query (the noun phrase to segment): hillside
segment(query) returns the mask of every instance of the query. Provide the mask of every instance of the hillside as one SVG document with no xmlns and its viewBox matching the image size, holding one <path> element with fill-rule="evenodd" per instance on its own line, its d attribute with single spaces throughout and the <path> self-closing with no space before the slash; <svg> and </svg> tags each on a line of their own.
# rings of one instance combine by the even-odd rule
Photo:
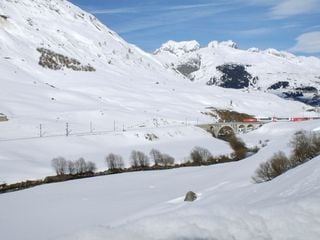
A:
<svg viewBox="0 0 320 240">
<path fill-rule="evenodd" d="M 190 152 L 196 146 L 207 148 L 215 156 L 223 155 L 230 156 L 232 151 L 228 143 L 216 138 L 197 126 L 225 120 L 216 116 L 217 111 L 226 115 L 231 111 L 261 117 L 305 118 L 318 115 L 317 109 L 300 102 L 285 100 L 284 91 L 291 97 L 306 97 L 316 104 L 320 78 L 320 59 L 301 57 L 271 49 L 263 51 L 257 49 L 239 50 L 234 42 L 213 42 L 203 49 L 196 41 L 178 43 L 171 41 L 165 44 L 152 55 L 127 42 L 93 16 L 66 0 L 1 0 L 0 7 L 0 185 L 35 179 L 57 174 L 51 164 L 52 159 L 60 156 L 73 161 L 83 158 L 96 164 L 98 172 L 107 170 L 106 157 L 109 153 L 119 154 L 124 160 L 124 165 L 129 168 L 131 150 L 137 150 L 149 155 L 150 149 L 156 149 L 175 158 L 175 163 L 184 163 L 190 160 Z M 303 130 L 319 133 L 319 119 L 299 122 L 268 122 L 254 131 L 238 134 L 248 147 L 259 147 L 257 154 L 247 154 L 243 160 L 205 166 L 122 173 L 43 185 L 19 191 L 0 194 L 0 240 L 94 240 L 111 239 L 120 240 L 151 239 L 192 240 L 196 239 L 225 240 L 313 240 L 320 239 L 319 170 L 319 156 L 289 171 L 269 182 L 255 184 L 252 179 L 258 166 L 279 151 L 290 154 L 291 150 L 290 142 L 296 131 Z M 198 196 L 197 201 L 186 203 L 183 199 L 187 191 L 194 191 Z"/>
<path fill-rule="evenodd" d="M 172 150 L 178 161 L 182 161 L 192 147 L 195 135 L 214 144 L 210 135 L 193 127 L 194 124 L 218 121 L 207 113 L 213 108 L 232 109 L 232 110 L 260 116 L 282 116 L 287 117 L 305 115 L 306 105 L 283 100 L 273 95 L 256 91 L 241 91 L 216 87 L 209 88 L 200 82 L 190 82 L 181 74 L 165 66 L 153 56 L 126 42 L 92 15 L 83 11 L 67 1 L 50 0 L 41 0 L 11 1 L 0 1 L 0 51 L 0 82 L 3 90 L 0 96 L 0 112 L 10 121 L 0 122 L 1 142 L 0 181 L 7 182 L 42 177 L 53 172 L 50 163 L 51 159 L 60 155 L 73 159 L 81 157 L 89 158 L 100 164 L 99 169 L 104 168 L 103 159 L 109 151 L 116 151 L 126 157 L 128 152 L 138 147 L 148 150 L 166 141 L 166 137 L 153 142 L 146 139 L 145 135 L 155 132 L 160 136 L 169 136 L 173 143 L 176 136 L 184 136 L 184 141 L 189 142 L 181 155 Z M 189 126 L 191 131 L 182 127 Z M 119 140 L 114 139 L 114 135 L 118 136 Z"/>
</svg>

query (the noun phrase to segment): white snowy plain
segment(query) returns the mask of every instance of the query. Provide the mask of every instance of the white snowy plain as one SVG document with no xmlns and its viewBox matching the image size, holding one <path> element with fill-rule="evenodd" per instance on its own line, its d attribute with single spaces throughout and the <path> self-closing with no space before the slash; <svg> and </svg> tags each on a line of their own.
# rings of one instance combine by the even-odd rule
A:
<svg viewBox="0 0 320 240">
<path fill-rule="evenodd" d="M 299 123 L 268 123 L 258 130 L 241 136 L 250 145 L 258 144 L 259 140 L 269 143 L 256 154 L 242 161 L 203 167 L 192 167 L 170 170 L 129 173 L 46 185 L 22 191 L 0 195 L 0 239 L 43 239 L 93 240 L 108 239 L 217 239 L 221 240 L 242 239 L 298 239 L 315 240 L 320 238 L 320 206 L 319 202 L 320 192 L 320 159 L 316 158 L 305 164 L 296 168 L 269 182 L 261 184 L 254 184 L 251 178 L 259 164 L 271 157 L 274 152 L 280 150 L 290 153 L 290 140 L 295 131 L 302 129 L 310 131 L 319 129 L 320 121 Z M 184 195 L 190 190 L 195 191 L 199 197 L 195 202 L 189 203 L 183 202 Z"/>
<path fill-rule="evenodd" d="M 30 179 L 35 179 L 55 174 L 50 165 L 51 159 L 60 155 L 72 160 L 82 157 L 95 162 L 100 170 L 106 169 L 104 158 L 110 152 L 120 154 L 127 160 L 131 150 L 141 150 L 147 153 L 152 147 L 173 155 L 179 163 L 187 157 L 194 146 L 207 147 L 214 155 L 231 153 L 226 143 L 213 138 L 209 134 L 192 125 L 216 121 L 205 113 L 212 107 L 243 112 L 263 117 L 282 117 L 307 116 L 307 105 L 281 99 L 271 94 L 253 90 L 236 90 L 205 86 L 203 81 L 190 82 L 178 73 L 165 67 L 151 55 L 126 42 L 92 16 L 67 1 L 53 0 L 36 0 L 10 1 L 0 1 L 0 81 L 1 85 L 0 112 L 8 116 L 9 122 L 0 122 L 0 182 L 8 183 Z M 260 141 L 269 143 L 257 154 L 243 161 L 204 167 L 184 168 L 172 170 L 130 173 L 45 185 L 22 191 L 0 195 L 0 240 L 50 240 L 73 239 L 86 240 L 115 239 L 258 239 L 315 240 L 320 239 L 319 172 L 320 166 L 319 157 L 266 184 L 253 184 L 251 178 L 259 164 L 278 150 L 290 152 L 289 142 L 294 132 L 300 129 L 319 130 L 320 123 L 316 121 L 301 123 L 270 123 L 256 131 L 241 136 L 249 146 L 257 145 Z M 208 67 L 214 66 L 225 53 L 240 62 L 246 58 L 258 74 L 261 69 L 265 72 L 262 83 L 268 85 L 290 75 L 293 68 L 296 83 L 309 83 L 309 76 L 318 76 L 319 59 L 282 57 L 255 52 L 235 51 L 226 46 L 217 49 L 218 57 L 214 59 L 212 51 L 208 51 Z M 46 48 L 95 67 L 96 72 L 75 72 L 69 69 L 54 71 L 40 67 L 38 47 Z M 188 190 L 194 191 L 200 196 L 194 203 L 183 203 L 183 197 Z M 148 141 L 145 134 L 154 134 L 159 137 L 156 141 Z M 70 125 L 71 136 L 64 136 L 67 121 Z M 43 137 L 39 139 L 40 123 L 43 128 Z M 281 74 L 269 76 L 269 71 Z M 289 72 L 284 75 L 282 68 Z M 90 133 L 90 121 L 93 129 Z"/>
</svg>

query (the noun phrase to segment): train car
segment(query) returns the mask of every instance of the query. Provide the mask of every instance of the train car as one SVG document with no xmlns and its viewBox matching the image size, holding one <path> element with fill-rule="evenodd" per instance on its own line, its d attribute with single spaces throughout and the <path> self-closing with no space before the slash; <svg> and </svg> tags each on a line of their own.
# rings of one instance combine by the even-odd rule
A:
<svg viewBox="0 0 320 240">
<path fill-rule="evenodd" d="M 275 116 L 274 121 L 279 122 L 287 122 L 291 120 L 290 118 L 286 118 L 282 117 L 283 118 L 276 117 Z"/>
<path fill-rule="evenodd" d="M 242 122 L 258 122 L 258 119 L 256 118 L 247 118 L 242 120 L 244 121 Z"/>
<path fill-rule="evenodd" d="M 293 122 L 297 122 L 310 120 L 310 118 L 306 117 L 293 117 L 292 120 Z"/>
<path fill-rule="evenodd" d="M 258 118 L 256 119 L 260 122 L 272 122 L 273 120 L 273 118 L 269 117 L 265 117 L 267 118 Z"/>
</svg>

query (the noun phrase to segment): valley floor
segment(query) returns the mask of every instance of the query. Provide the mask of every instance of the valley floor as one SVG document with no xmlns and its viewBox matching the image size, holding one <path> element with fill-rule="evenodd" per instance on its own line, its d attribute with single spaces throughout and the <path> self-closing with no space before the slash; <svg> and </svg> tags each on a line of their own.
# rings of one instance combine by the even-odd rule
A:
<svg viewBox="0 0 320 240">
<path fill-rule="evenodd" d="M 319 131 L 320 121 L 300 123 L 270 123 L 255 131 L 241 136 L 248 145 L 256 145 L 260 140 L 268 143 L 258 153 L 242 161 L 205 167 L 192 167 L 159 171 L 129 173 L 46 185 L 22 191 L 0 195 L 0 239 L 23 240 L 44 239 L 93 240 L 108 239 L 231 239 L 299 239 L 314 240 L 320 238 L 320 206 L 319 202 L 320 192 L 320 162 L 318 158 L 290 171 L 268 183 L 254 184 L 251 179 L 258 165 L 272 156 L 274 152 L 281 150 L 288 153 L 290 150 L 289 141 L 296 130 L 301 129 Z M 170 152 L 174 149 L 182 149 L 184 145 L 190 152 L 190 146 L 196 143 L 201 146 L 203 142 L 194 140 L 187 145 L 185 141 L 175 146 L 168 142 L 161 150 Z M 199 197 L 195 202 L 189 203 L 183 202 L 184 195 L 190 190 L 195 191 Z M 212 140 L 216 142 L 206 146 L 215 154 L 218 140 Z M 228 150 L 227 146 L 220 146 L 224 150 Z"/>
</svg>

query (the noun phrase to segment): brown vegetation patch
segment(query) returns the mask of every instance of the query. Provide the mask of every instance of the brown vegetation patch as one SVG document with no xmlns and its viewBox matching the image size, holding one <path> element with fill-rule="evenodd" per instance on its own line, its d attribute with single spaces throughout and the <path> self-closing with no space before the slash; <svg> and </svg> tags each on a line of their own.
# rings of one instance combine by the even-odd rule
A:
<svg viewBox="0 0 320 240">
<path fill-rule="evenodd" d="M 225 109 L 219 109 L 212 107 L 210 107 L 206 109 L 208 109 L 211 111 L 209 112 L 202 112 L 202 114 L 211 116 L 217 119 L 218 119 L 219 122 L 243 122 L 244 119 L 250 118 L 254 118 L 254 116 L 247 114 Z"/>
<path fill-rule="evenodd" d="M 45 68 L 47 68 L 53 70 L 61 70 L 65 68 L 71 69 L 75 71 L 87 71 L 91 72 L 97 70 L 90 65 L 82 65 L 77 59 L 71 58 L 68 57 L 45 48 L 37 48 L 37 51 L 41 53 L 41 55 L 39 61 L 39 65 Z"/>
</svg>

